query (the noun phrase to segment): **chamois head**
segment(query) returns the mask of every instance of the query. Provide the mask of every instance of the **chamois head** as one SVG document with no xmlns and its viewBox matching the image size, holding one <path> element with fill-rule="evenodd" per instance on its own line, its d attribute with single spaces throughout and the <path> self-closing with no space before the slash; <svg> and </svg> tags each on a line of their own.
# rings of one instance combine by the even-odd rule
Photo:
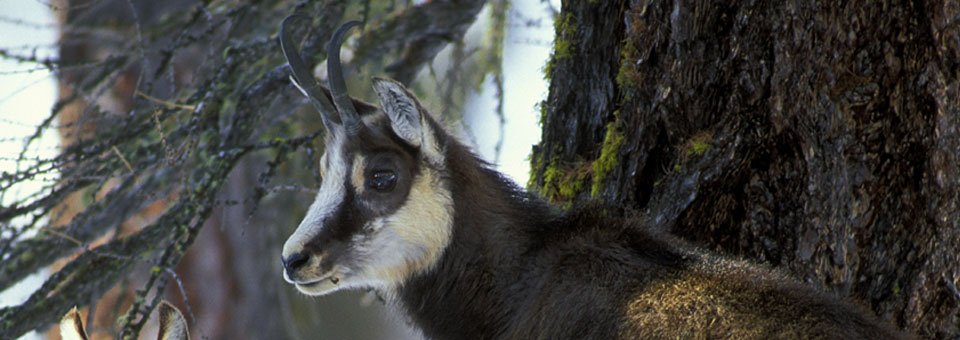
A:
<svg viewBox="0 0 960 340">
<path fill-rule="evenodd" d="M 321 115 L 326 131 L 325 152 L 320 161 L 322 184 L 306 216 L 284 245 L 282 256 L 285 279 L 307 295 L 324 295 L 343 288 L 360 287 L 392 288 L 411 275 L 427 270 L 436 263 L 451 237 L 452 203 L 445 172 L 445 133 L 421 106 L 415 97 L 398 82 L 374 78 L 373 87 L 379 98 L 380 108 L 353 100 L 347 94 L 339 60 L 340 47 L 348 30 L 360 23 L 355 21 L 345 23 L 333 35 L 328 47 L 329 93 L 314 80 L 290 38 L 287 26 L 294 16 L 283 20 L 280 37 L 281 47 L 292 71 L 292 81 L 310 100 Z"/>
</svg>

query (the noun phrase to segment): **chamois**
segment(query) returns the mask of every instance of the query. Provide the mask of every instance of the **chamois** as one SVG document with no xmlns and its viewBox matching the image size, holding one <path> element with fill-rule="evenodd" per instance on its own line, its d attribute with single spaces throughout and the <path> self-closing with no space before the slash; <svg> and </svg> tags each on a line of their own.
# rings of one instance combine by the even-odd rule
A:
<svg viewBox="0 0 960 340">
<path fill-rule="evenodd" d="M 281 258 L 285 279 L 303 293 L 318 296 L 349 288 L 375 288 L 407 316 L 430 339 L 591 339 L 764 338 L 896 339 L 904 336 L 862 308 L 791 280 L 775 271 L 738 260 L 726 259 L 649 229 L 634 220 L 604 215 L 602 207 L 590 204 L 563 213 L 505 178 L 439 125 L 408 90 L 393 80 L 374 78 L 373 85 L 380 107 L 349 98 L 346 92 L 338 54 L 346 32 L 359 22 L 347 22 L 334 33 L 328 46 L 329 90 L 316 83 L 293 43 L 287 29 L 294 15 L 282 22 L 279 43 L 292 71 L 291 80 L 320 113 L 327 133 L 320 165 L 323 181 L 314 201 L 297 229 L 284 244 Z"/>
<path fill-rule="evenodd" d="M 178 309 L 166 301 L 161 301 L 158 308 L 159 319 L 159 327 L 157 340 L 190 340 L 187 324 L 184 317 Z M 86 332 L 79 313 L 75 307 L 61 318 L 59 326 L 61 338 L 65 340 L 86 340 L 90 338 Z"/>
</svg>

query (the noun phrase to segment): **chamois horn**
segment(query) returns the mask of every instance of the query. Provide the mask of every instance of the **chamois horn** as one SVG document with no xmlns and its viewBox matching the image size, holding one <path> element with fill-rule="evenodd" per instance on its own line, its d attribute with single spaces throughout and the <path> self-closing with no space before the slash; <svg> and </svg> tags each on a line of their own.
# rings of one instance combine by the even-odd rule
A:
<svg viewBox="0 0 960 340">
<path fill-rule="evenodd" d="M 295 19 L 309 19 L 300 15 L 290 15 L 283 20 L 279 37 L 281 48 L 284 55 L 287 60 L 291 70 L 294 83 L 310 100 L 316 110 L 320 113 L 323 120 L 328 129 L 334 126 L 338 121 L 338 117 L 333 113 L 337 112 L 326 95 L 322 93 L 320 86 L 313 77 L 312 72 L 307 68 L 290 36 L 290 33 L 287 28 L 289 22 Z"/>
<path fill-rule="evenodd" d="M 360 129 L 360 123 L 359 116 L 348 94 L 342 72 L 340 61 L 340 48 L 347 32 L 352 28 L 361 24 L 360 21 L 353 20 L 342 24 L 335 32 L 331 38 L 328 46 L 327 61 L 327 66 L 330 89 L 333 100 L 339 113 L 345 129 L 349 135 L 355 134 Z"/>
</svg>

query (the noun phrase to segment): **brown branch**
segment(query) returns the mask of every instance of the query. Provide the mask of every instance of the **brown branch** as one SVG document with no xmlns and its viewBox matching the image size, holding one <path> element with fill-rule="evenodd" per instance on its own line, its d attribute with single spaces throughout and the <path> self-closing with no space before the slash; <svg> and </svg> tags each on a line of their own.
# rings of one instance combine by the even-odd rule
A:
<svg viewBox="0 0 960 340">
<path fill-rule="evenodd" d="M 359 66 L 382 57 L 392 49 L 404 47 L 401 58 L 386 68 L 392 78 L 409 85 L 422 68 L 448 43 L 461 39 L 466 31 L 473 22 L 486 1 L 482 0 L 473 0 L 457 2 L 446 0 L 435 0 L 419 6 L 413 7 L 390 16 L 381 22 L 369 25 L 363 34 L 356 50 L 352 65 Z"/>
</svg>

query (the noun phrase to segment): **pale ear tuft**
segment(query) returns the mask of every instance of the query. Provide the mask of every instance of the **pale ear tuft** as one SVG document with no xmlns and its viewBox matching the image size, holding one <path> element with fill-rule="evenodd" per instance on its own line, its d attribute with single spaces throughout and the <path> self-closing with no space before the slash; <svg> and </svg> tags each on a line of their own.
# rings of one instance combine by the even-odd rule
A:
<svg viewBox="0 0 960 340">
<path fill-rule="evenodd" d="M 159 330 L 157 340 L 190 340 L 186 320 L 178 309 L 166 301 L 161 301 L 159 308 Z"/>
<path fill-rule="evenodd" d="M 75 307 L 62 317 L 59 325 L 61 338 L 65 340 L 87 340 L 88 338 L 85 332 L 81 318 L 76 307 Z"/>
<path fill-rule="evenodd" d="M 374 89 L 378 96 L 382 110 L 386 113 L 390 120 L 392 129 L 397 135 L 416 148 L 422 146 L 423 127 L 417 101 L 405 88 L 402 84 L 393 80 L 381 78 L 374 78 L 373 83 Z"/>
</svg>

